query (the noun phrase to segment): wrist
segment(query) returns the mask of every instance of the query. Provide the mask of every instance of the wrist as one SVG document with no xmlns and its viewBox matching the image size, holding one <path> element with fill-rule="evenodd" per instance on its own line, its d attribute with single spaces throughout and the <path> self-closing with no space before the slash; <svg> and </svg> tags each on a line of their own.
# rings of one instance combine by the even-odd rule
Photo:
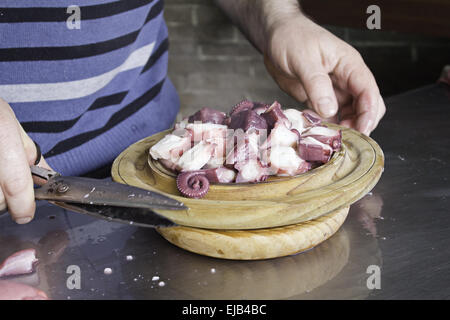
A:
<svg viewBox="0 0 450 320">
<path fill-rule="evenodd" d="M 239 28 L 248 39 L 258 50 L 264 54 L 267 52 L 267 48 L 273 32 L 281 23 L 288 21 L 292 18 L 302 19 L 304 16 L 301 11 L 298 0 L 215 0 L 216 3 Z"/>
<path fill-rule="evenodd" d="M 308 19 L 302 12 L 298 1 L 294 0 L 284 1 L 281 5 L 279 1 L 263 0 L 261 7 L 261 19 L 260 19 L 263 31 L 264 40 L 262 41 L 262 45 L 260 49 L 263 53 L 263 54 L 267 54 L 270 44 L 274 35 L 279 28 L 293 19 L 300 21 L 304 20 L 305 24 Z"/>
</svg>

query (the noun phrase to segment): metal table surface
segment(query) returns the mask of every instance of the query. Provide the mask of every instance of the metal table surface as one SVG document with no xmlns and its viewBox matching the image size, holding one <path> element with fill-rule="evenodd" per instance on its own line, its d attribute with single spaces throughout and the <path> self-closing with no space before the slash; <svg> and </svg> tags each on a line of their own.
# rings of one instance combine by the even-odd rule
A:
<svg viewBox="0 0 450 320">
<path fill-rule="evenodd" d="M 410 299 L 450 298 L 450 90 L 444 85 L 432 85 L 386 99 L 388 112 L 373 137 L 384 150 L 386 160 L 384 173 L 373 191 L 353 205 L 343 226 L 334 236 L 317 247 L 301 254 L 271 260 L 253 261 L 229 261 L 205 257 L 187 252 L 172 245 L 163 239 L 153 230 L 112 223 L 69 212 L 44 202 L 39 203 L 35 219 L 27 225 L 17 225 L 6 215 L 0 217 L 0 260 L 20 249 L 33 247 L 37 249 L 40 260 L 37 272 L 32 275 L 19 277 L 14 280 L 32 285 L 43 290 L 53 299 Z M 79 266 L 81 289 L 69 289 L 66 282 L 71 275 L 69 266 Z M 380 270 L 380 289 L 373 288 L 372 272 L 378 266 Z M 112 274 L 105 274 L 105 268 L 112 268 Z"/>
</svg>

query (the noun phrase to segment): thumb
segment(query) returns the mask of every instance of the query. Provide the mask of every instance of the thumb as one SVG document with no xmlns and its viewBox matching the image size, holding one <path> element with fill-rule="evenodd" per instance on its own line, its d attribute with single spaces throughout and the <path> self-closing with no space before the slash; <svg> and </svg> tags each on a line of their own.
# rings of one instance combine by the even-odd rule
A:
<svg viewBox="0 0 450 320">
<path fill-rule="evenodd" d="M 320 61 L 313 61 L 315 60 L 307 61 L 303 60 L 301 66 L 299 66 L 297 74 L 300 78 L 311 103 L 312 108 L 323 118 L 329 118 L 335 116 L 338 110 L 338 105 L 332 82 L 329 75 L 323 67 Z"/>
</svg>

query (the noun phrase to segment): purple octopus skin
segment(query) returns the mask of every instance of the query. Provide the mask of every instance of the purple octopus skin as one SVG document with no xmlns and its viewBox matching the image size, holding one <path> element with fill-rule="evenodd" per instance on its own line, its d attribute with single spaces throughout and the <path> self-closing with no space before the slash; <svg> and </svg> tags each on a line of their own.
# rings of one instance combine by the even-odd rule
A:
<svg viewBox="0 0 450 320">
<path fill-rule="evenodd" d="M 224 120 L 223 124 L 227 126 L 228 128 L 231 120 L 231 117 L 229 116 L 227 116 Z"/>
<path fill-rule="evenodd" d="M 276 100 L 265 112 L 261 114 L 262 116 L 266 121 L 269 129 L 275 128 L 274 127 L 276 122 L 277 123 L 284 123 L 287 128 L 288 128 L 292 127 L 290 122 L 283 112 L 281 108 L 281 105 Z"/>
<path fill-rule="evenodd" d="M 299 156 L 303 159 L 307 161 L 323 163 L 327 163 L 330 159 L 332 155 L 333 151 L 331 147 L 311 137 L 301 138 L 298 143 L 298 150 Z"/>
<path fill-rule="evenodd" d="M 302 133 L 302 137 L 311 137 L 321 142 L 330 146 L 334 151 L 338 151 L 341 147 L 342 143 L 342 134 L 341 130 L 336 131 L 323 126 L 315 126 Z"/>
<path fill-rule="evenodd" d="M 230 121 L 228 127 L 235 130 L 240 129 L 244 130 L 245 132 L 252 129 L 261 130 L 267 130 L 268 127 L 265 119 L 261 116 L 257 114 L 257 112 L 251 109 L 246 110 L 242 111 L 231 116 Z"/>
<path fill-rule="evenodd" d="M 226 114 L 225 113 L 211 108 L 205 107 L 204 107 L 191 116 L 189 116 L 188 121 L 189 123 L 193 123 L 196 121 L 200 121 L 203 123 L 223 124 L 225 120 L 226 116 Z"/>
<path fill-rule="evenodd" d="M 205 196 L 209 190 L 209 180 L 204 172 L 194 171 L 186 171 L 188 172 L 183 172 L 178 175 L 176 181 L 177 187 L 181 194 L 186 197 L 199 199 Z"/>
<path fill-rule="evenodd" d="M 245 110 L 251 109 L 260 114 L 266 111 L 270 106 L 271 105 L 261 102 L 254 102 L 247 100 L 243 100 L 234 106 L 230 112 L 230 117 L 233 115 Z"/>
</svg>

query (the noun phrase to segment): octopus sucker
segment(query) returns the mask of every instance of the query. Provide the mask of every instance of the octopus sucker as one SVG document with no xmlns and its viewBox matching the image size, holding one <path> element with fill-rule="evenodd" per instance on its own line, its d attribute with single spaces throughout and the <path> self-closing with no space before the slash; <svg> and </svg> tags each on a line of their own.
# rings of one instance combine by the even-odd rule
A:
<svg viewBox="0 0 450 320">
<path fill-rule="evenodd" d="M 326 127 L 318 117 L 308 111 L 303 112 L 292 108 L 283 110 L 279 102 L 275 101 L 271 104 L 243 100 L 234 106 L 228 114 L 208 107 L 204 107 L 192 115 L 175 124 L 175 129 L 151 148 L 149 152 L 152 158 L 159 161 L 165 167 L 178 175 L 176 183 L 180 193 L 187 197 L 200 198 L 207 194 L 210 184 L 219 183 L 256 183 L 264 181 L 272 175 L 285 176 L 293 176 L 301 174 L 328 162 L 334 153 L 342 147 L 342 131 Z"/>
</svg>

